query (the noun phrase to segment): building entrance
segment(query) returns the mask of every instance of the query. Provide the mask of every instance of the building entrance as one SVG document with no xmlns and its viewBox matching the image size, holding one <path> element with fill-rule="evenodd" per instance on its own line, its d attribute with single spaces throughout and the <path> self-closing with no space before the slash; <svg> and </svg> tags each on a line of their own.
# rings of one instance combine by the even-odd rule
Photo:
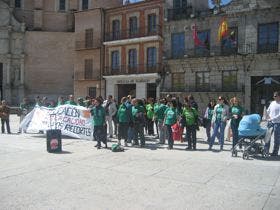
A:
<svg viewBox="0 0 280 210">
<path fill-rule="evenodd" d="M 119 84 L 118 87 L 118 102 L 120 102 L 122 97 L 129 95 L 133 96 L 131 97 L 136 97 L 136 84 Z"/>
<path fill-rule="evenodd" d="M 3 100 L 3 63 L 0 63 L 0 99 Z"/>
<path fill-rule="evenodd" d="M 156 89 L 157 87 L 155 83 L 148 83 L 147 86 L 147 98 L 151 97 L 152 98 L 156 99 Z"/>
<path fill-rule="evenodd" d="M 270 103 L 273 99 L 273 92 L 278 91 L 280 90 L 280 76 L 258 76 L 256 77 L 252 77 L 251 80 L 251 113 L 257 113 L 261 115 L 263 114 L 264 106 L 268 107 Z"/>
</svg>

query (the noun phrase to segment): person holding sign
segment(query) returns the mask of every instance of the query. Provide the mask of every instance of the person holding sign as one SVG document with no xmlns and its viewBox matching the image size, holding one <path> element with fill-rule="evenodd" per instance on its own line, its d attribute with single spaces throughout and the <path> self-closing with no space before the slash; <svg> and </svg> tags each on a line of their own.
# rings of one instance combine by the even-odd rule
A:
<svg viewBox="0 0 280 210">
<path fill-rule="evenodd" d="M 93 135 L 96 141 L 97 141 L 97 146 L 96 144 L 97 149 L 100 149 L 101 147 L 101 141 L 105 144 L 105 148 L 107 148 L 106 136 L 106 132 L 104 128 L 105 126 L 105 110 L 103 106 L 102 105 L 102 101 L 100 98 L 96 98 L 95 101 L 95 105 L 91 111 L 91 113 L 93 117 L 93 121 L 94 131 Z M 104 134 L 105 132 L 105 136 Z"/>
</svg>

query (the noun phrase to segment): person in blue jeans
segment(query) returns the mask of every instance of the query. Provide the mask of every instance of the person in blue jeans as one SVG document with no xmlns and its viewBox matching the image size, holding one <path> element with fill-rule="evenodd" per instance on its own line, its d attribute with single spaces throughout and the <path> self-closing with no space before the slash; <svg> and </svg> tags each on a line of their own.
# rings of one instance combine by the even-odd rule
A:
<svg viewBox="0 0 280 210">
<path fill-rule="evenodd" d="M 225 105 L 225 98 L 221 96 L 219 96 L 218 101 L 218 103 L 214 108 L 212 119 L 213 133 L 210 140 L 209 145 L 209 150 L 212 150 L 212 147 L 215 141 L 215 138 L 218 137 L 218 131 L 220 131 L 219 142 L 220 146 L 220 150 L 223 150 L 224 140 L 224 131 L 226 124 L 226 123 L 229 118 L 229 107 L 226 103 Z"/>
<path fill-rule="evenodd" d="M 271 156 L 278 156 L 280 140 L 280 91 L 276 91 L 278 92 L 274 92 L 273 98 L 274 96 L 274 101 L 271 102 L 267 110 L 268 120 L 269 121 L 273 123 L 274 129 L 274 146 L 273 151 L 271 154 Z M 266 148 L 269 152 L 270 143 L 270 142 L 266 144 Z"/>
</svg>

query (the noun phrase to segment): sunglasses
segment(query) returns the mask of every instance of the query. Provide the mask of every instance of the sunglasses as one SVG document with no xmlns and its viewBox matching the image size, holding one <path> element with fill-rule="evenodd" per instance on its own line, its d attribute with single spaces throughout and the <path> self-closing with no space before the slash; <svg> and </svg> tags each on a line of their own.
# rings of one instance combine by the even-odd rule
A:
<svg viewBox="0 0 280 210">
<path fill-rule="evenodd" d="M 274 95 L 273 97 L 278 97 L 278 95 Z"/>
<path fill-rule="evenodd" d="M 217 99 L 220 100 L 224 100 L 221 98 Z"/>
</svg>

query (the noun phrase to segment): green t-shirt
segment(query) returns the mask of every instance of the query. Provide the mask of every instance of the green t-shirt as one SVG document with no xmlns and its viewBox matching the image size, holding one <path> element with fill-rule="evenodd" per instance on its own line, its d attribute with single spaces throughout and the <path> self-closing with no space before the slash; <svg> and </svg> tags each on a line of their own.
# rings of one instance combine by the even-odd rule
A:
<svg viewBox="0 0 280 210">
<path fill-rule="evenodd" d="M 167 125 L 172 125 L 176 123 L 177 119 L 177 112 L 175 108 L 168 107 L 165 111 L 164 116 L 165 114 L 165 122 L 163 122 Z"/>
<path fill-rule="evenodd" d="M 154 108 L 152 104 L 148 104 L 146 105 L 147 117 L 149 119 L 153 119 L 154 113 Z"/>
<path fill-rule="evenodd" d="M 168 107 L 164 104 L 160 104 L 157 110 L 155 110 L 155 114 L 157 115 L 157 118 L 159 122 L 163 122 L 165 114 L 165 112 Z"/>
<path fill-rule="evenodd" d="M 104 125 L 105 121 L 105 111 L 104 106 L 103 108 L 100 104 L 99 106 L 95 107 L 91 110 L 91 113 L 93 117 L 93 125 L 96 126 L 100 126 Z"/>
<path fill-rule="evenodd" d="M 209 108 L 208 111 L 207 115 L 208 113 L 207 118 L 207 119 L 211 120 L 213 115 L 214 109 L 213 108 Z"/>
<path fill-rule="evenodd" d="M 183 115 L 185 116 L 186 120 L 186 125 L 189 126 L 193 125 L 197 122 L 198 114 L 197 110 L 194 108 L 187 108 L 187 107 L 183 109 Z"/>
<path fill-rule="evenodd" d="M 216 110 L 216 119 L 217 121 L 221 121 L 222 120 L 223 106 L 224 105 L 219 105 Z"/>
<path fill-rule="evenodd" d="M 118 117 L 118 121 L 122 123 L 128 123 L 129 121 L 129 109 L 125 106 L 127 105 L 121 104 L 118 110 L 117 115 Z"/>
<path fill-rule="evenodd" d="M 69 101 L 69 100 L 65 102 L 65 106 L 67 104 L 72 105 L 76 105 L 78 104 L 74 101 Z"/>
</svg>

